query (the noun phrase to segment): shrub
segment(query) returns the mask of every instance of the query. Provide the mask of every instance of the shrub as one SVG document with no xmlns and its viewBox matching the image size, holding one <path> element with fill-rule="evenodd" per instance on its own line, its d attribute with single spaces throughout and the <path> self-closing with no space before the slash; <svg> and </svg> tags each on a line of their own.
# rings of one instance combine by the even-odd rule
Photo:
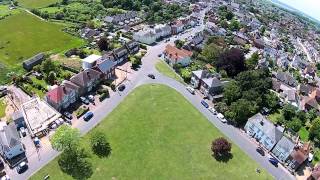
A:
<svg viewBox="0 0 320 180">
<path fill-rule="evenodd" d="M 143 44 L 140 44 L 140 48 L 146 50 L 147 50 L 147 46 Z"/>
<path fill-rule="evenodd" d="M 116 86 L 113 84 L 111 84 L 110 87 L 114 92 L 116 90 Z"/>
<path fill-rule="evenodd" d="M 76 117 L 79 118 L 80 117 L 84 114 L 89 111 L 89 108 L 85 106 L 81 107 L 76 111 Z"/>
</svg>

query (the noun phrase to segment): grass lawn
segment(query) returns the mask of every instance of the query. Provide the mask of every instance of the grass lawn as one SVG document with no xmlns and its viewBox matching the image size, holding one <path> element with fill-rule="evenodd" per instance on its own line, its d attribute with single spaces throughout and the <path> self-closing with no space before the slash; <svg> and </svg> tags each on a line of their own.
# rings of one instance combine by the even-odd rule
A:
<svg viewBox="0 0 320 180">
<path fill-rule="evenodd" d="M 0 71 L 0 82 L 5 80 L 5 76 L 7 72 L 12 71 L 13 68 L 20 69 L 22 68 L 21 63 L 22 61 L 27 59 L 40 52 L 44 52 L 48 51 L 53 52 L 60 52 L 64 50 L 83 45 L 84 41 L 79 38 L 74 37 L 62 31 L 63 26 L 43 21 L 25 12 L 20 12 L 4 19 L 5 20 L 0 20 Z"/>
<path fill-rule="evenodd" d="M 0 18 L 2 18 L 2 17 L 10 15 L 15 14 L 19 11 L 17 10 L 10 10 L 8 5 L 0 5 Z"/>
<path fill-rule="evenodd" d="M 110 157 L 100 159 L 90 151 L 88 135 L 86 135 L 82 141 L 83 146 L 92 154 L 90 159 L 93 165 L 93 174 L 91 179 L 184 179 L 272 179 L 272 177 L 263 169 L 260 175 L 255 172 L 255 168 L 261 168 L 256 162 L 251 159 L 242 151 L 237 146 L 233 144 L 232 149 L 233 158 L 226 162 L 218 162 L 211 155 L 210 146 L 213 139 L 223 136 L 211 123 L 180 94 L 176 91 L 164 85 L 145 85 L 139 87 L 133 92 L 107 117 L 96 127 L 90 132 L 100 130 L 105 132 L 111 145 L 112 152 Z M 33 180 L 42 178 L 49 173 L 51 179 L 62 179 L 67 180 L 72 178 L 64 173 L 60 170 L 56 159 L 55 159 L 30 178 Z"/>
<path fill-rule="evenodd" d="M 31 8 L 37 8 L 46 7 L 57 2 L 60 2 L 60 0 L 17 0 L 20 6 L 27 8 L 33 9 Z"/>
<path fill-rule="evenodd" d="M 309 137 L 309 131 L 305 128 L 307 127 L 302 127 L 299 131 L 298 133 L 302 141 L 303 141 L 307 142 Z"/>
<path fill-rule="evenodd" d="M 282 116 L 282 111 L 283 110 L 279 109 L 277 111 L 272 114 L 268 115 L 268 119 L 272 121 L 273 123 L 277 123 L 278 119 L 278 118 Z"/>
<path fill-rule="evenodd" d="M 165 75 L 178 81 L 184 83 L 183 79 L 177 74 L 175 73 L 173 69 L 166 64 L 163 60 L 159 60 L 159 62 L 157 62 L 156 67 L 157 70 L 164 75 Z"/>
<path fill-rule="evenodd" d="M 0 98 L 0 118 L 4 117 L 6 114 L 5 113 L 6 105 L 3 98 Z"/>
</svg>

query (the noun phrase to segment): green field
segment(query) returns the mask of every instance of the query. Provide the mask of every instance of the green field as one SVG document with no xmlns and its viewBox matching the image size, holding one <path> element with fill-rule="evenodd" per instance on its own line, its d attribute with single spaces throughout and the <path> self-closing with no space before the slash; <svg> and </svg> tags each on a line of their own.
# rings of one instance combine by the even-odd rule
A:
<svg viewBox="0 0 320 180">
<path fill-rule="evenodd" d="M 173 69 L 166 64 L 163 60 L 159 60 L 159 62 L 157 62 L 156 66 L 155 66 L 158 71 L 162 74 L 169 77 L 174 79 L 178 81 L 183 83 L 183 79 L 176 73 L 175 73 Z"/>
<path fill-rule="evenodd" d="M 61 1 L 59 0 L 17 0 L 20 7 L 21 6 L 27 8 L 39 8 L 46 7 L 50 5 Z"/>
<path fill-rule="evenodd" d="M 83 146 L 87 148 L 91 155 L 91 159 L 93 166 L 93 174 L 91 178 L 95 180 L 106 179 L 162 179 L 166 180 L 171 179 L 181 180 L 192 179 L 240 179 L 273 179 L 264 169 L 259 175 L 255 171 L 256 168 L 261 168 L 256 162 L 251 159 L 233 143 L 232 150 L 233 157 L 228 162 L 218 162 L 211 156 L 210 145 L 215 138 L 223 136 L 211 123 L 180 94 L 176 91 L 164 85 L 145 85 L 139 87 L 134 91 L 107 117 L 92 131 L 100 130 L 106 133 L 112 149 L 111 156 L 107 158 L 100 159 L 89 150 L 89 137 L 87 134 L 82 141 Z M 67 180 L 72 178 L 60 171 L 56 158 L 33 176 L 30 179 L 35 179 L 42 180 L 45 175 L 49 174 L 51 179 L 58 180 L 62 179 Z"/>
<path fill-rule="evenodd" d="M 36 17 L 29 14 L 25 12 L 21 12 L 10 16 L 0 21 L 0 71 L 0 83 L 4 81 L 7 72 L 13 69 L 22 69 L 21 62 L 27 59 L 40 52 L 44 52 L 48 51 L 53 52 L 58 52 L 83 45 L 84 41 L 80 39 L 63 32 L 62 29 L 64 26 L 48 22 L 42 21 Z"/>
<path fill-rule="evenodd" d="M 18 10 L 10 10 L 8 5 L 0 5 L 0 19 L 6 16 L 7 16 L 18 13 Z"/>
</svg>

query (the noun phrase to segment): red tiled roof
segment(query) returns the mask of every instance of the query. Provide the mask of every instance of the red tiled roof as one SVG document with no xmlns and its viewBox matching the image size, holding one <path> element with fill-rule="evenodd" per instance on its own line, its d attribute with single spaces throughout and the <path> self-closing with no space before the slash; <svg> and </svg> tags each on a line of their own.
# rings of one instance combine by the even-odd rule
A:
<svg viewBox="0 0 320 180">
<path fill-rule="evenodd" d="M 183 49 L 179 49 L 174 46 L 168 44 L 166 47 L 165 52 L 169 57 L 172 60 L 178 60 L 182 59 L 186 57 L 191 57 L 193 53 L 190 51 Z"/>
<path fill-rule="evenodd" d="M 47 98 L 56 103 L 60 103 L 60 102 L 63 98 L 65 94 L 64 92 L 64 88 L 61 86 L 57 86 L 57 87 L 47 92 Z"/>
</svg>

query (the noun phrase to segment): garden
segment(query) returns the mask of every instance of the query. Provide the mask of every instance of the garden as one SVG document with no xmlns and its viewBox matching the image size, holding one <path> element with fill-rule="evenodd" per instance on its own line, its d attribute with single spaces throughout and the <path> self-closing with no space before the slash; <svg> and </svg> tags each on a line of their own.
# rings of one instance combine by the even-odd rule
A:
<svg viewBox="0 0 320 180">
<path fill-rule="evenodd" d="M 88 178 L 95 179 L 212 179 L 273 179 L 270 175 L 238 147 L 232 143 L 223 147 L 227 148 L 232 144 L 231 152 L 232 156 L 226 161 L 221 161 L 211 156 L 213 150 L 219 152 L 219 148 L 214 145 L 213 139 L 221 140 L 222 134 L 196 109 L 179 93 L 164 85 L 142 85 L 135 90 L 107 117 L 86 135 L 79 140 L 80 144 L 76 153 L 68 153 L 68 150 L 64 152 L 31 177 L 32 180 L 41 179 L 46 175 L 50 175 L 50 179 L 72 179 L 80 176 L 84 179 Z M 63 162 L 77 155 L 76 161 L 82 164 L 75 164 L 75 169 L 70 166 L 66 167 Z M 99 145 L 107 148 L 108 155 L 104 156 L 97 152 L 93 145 Z M 53 147 L 62 150 L 59 141 L 68 137 L 58 136 L 53 140 Z M 103 135 L 107 140 L 108 146 L 101 145 L 106 143 L 101 140 Z M 262 173 L 256 173 L 256 168 L 260 168 Z M 96 138 L 98 133 L 100 138 Z M 97 139 L 101 139 L 98 144 Z"/>
</svg>

